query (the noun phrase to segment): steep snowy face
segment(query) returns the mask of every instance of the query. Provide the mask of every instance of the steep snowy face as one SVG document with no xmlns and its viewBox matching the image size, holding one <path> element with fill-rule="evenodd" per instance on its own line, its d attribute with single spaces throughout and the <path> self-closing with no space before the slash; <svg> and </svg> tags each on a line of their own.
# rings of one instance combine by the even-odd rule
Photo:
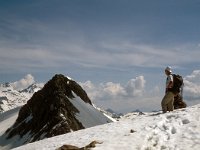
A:
<svg viewBox="0 0 200 150">
<path fill-rule="evenodd" d="M 93 126 L 107 123 L 112 121 L 101 113 L 93 107 L 91 101 L 84 90 L 81 87 L 81 86 L 74 81 L 62 75 L 55 75 L 50 81 L 45 84 L 43 88 L 35 93 L 27 103 L 20 109 L 18 117 L 16 121 L 13 126 L 9 128 L 3 136 L 4 137 L 12 140 L 12 138 L 19 136 L 18 143 L 27 143 L 37 141 L 46 138 L 78 130 Z M 19 146 L 15 142 L 12 147 Z"/>
</svg>

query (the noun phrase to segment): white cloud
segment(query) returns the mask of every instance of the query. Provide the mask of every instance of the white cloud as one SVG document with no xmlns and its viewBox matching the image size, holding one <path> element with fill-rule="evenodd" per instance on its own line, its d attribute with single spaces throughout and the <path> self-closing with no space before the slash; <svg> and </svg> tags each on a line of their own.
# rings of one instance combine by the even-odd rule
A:
<svg viewBox="0 0 200 150">
<path fill-rule="evenodd" d="M 97 88 L 91 81 L 87 81 L 83 83 L 78 83 L 83 87 L 84 91 L 85 89 L 87 93 L 92 100 L 94 100 L 97 96 L 98 98 L 98 95 L 99 91 L 98 93 Z"/>
<path fill-rule="evenodd" d="M 185 96 L 187 100 L 195 100 L 200 98 L 200 70 L 194 70 L 191 75 L 186 76 L 184 79 L 184 98 Z"/>
<path fill-rule="evenodd" d="M 186 76 L 185 79 L 191 82 L 196 82 L 194 83 L 200 84 L 200 70 L 194 70 L 191 75 Z"/>
<path fill-rule="evenodd" d="M 136 77 L 136 79 L 133 79 L 129 80 L 125 88 L 128 95 L 133 96 L 141 96 L 143 94 L 145 86 L 146 81 L 145 80 L 143 76 L 138 76 L 140 77 Z"/>
<path fill-rule="evenodd" d="M 94 103 L 105 108 L 111 108 L 115 110 L 120 111 L 126 112 L 134 110 L 138 108 L 143 108 L 147 107 L 148 106 L 144 103 L 152 103 L 152 101 L 149 101 L 151 97 L 145 98 L 145 86 L 146 80 L 145 82 L 144 76 L 139 76 L 137 77 L 129 80 L 126 85 L 122 85 L 119 83 L 108 82 L 106 83 L 101 83 L 97 85 L 94 84 L 90 81 L 85 82 L 83 83 L 79 83 L 82 85 L 83 89 L 85 89 L 88 95 Z M 153 105 L 155 106 L 155 102 Z"/>
<path fill-rule="evenodd" d="M 123 87 L 118 83 L 109 82 L 105 83 L 101 83 L 97 85 L 94 85 L 91 81 L 87 81 L 83 83 L 79 83 L 82 85 L 83 89 L 87 91 L 87 93 L 91 99 L 95 101 L 97 100 L 101 100 L 112 101 L 114 99 L 116 99 L 116 97 L 126 95 L 126 91 L 125 91 L 124 87 Z"/>
<path fill-rule="evenodd" d="M 108 83 L 104 84 L 101 85 L 102 91 L 104 94 L 102 95 L 106 95 L 115 96 L 113 97 L 118 96 L 125 95 L 126 94 L 124 88 L 118 83 L 106 82 Z"/>
<path fill-rule="evenodd" d="M 15 90 L 22 90 L 26 88 L 32 84 L 35 83 L 34 77 L 30 74 L 27 74 L 26 76 L 18 81 L 11 83 L 11 84 Z"/>
<path fill-rule="evenodd" d="M 98 98 L 103 99 L 107 99 L 107 97 L 112 98 L 121 97 L 125 97 L 129 96 L 134 97 L 141 96 L 144 92 L 145 84 L 146 82 L 143 76 L 139 76 L 134 79 L 129 80 L 126 85 L 123 86 L 119 83 L 108 82 L 106 83 L 102 83 L 98 85 L 94 85 L 91 81 L 86 81 L 85 83 L 81 83 L 81 84 L 83 87 L 91 97 L 91 98 L 95 99 Z"/>
</svg>

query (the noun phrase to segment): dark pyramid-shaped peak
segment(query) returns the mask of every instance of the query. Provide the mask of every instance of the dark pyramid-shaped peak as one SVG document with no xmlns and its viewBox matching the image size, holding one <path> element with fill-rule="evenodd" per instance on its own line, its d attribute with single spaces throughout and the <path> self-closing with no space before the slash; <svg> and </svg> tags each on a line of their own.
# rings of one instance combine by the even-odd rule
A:
<svg viewBox="0 0 200 150">
<path fill-rule="evenodd" d="M 73 104 L 76 101 L 79 105 L 77 106 L 81 107 L 81 111 L 83 111 L 83 104 L 84 108 L 88 108 L 94 112 L 93 108 L 91 101 L 85 92 L 80 85 L 71 79 L 60 74 L 54 76 L 51 80 L 46 83 L 42 89 L 35 93 L 29 101 L 20 109 L 18 117 L 14 125 L 7 130 L 5 134 L 6 138 L 12 138 L 16 135 L 19 135 L 23 139 L 24 137 L 28 137 L 22 142 L 27 143 L 32 142 L 46 138 L 74 131 L 86 128 L 80 120 L 88 120 L 85 118 L 77 118 L 76 114 L 80 113 L 79 108 Z M 107 120 L 103 122 L 105 116 L 101 116 L 101 124 L 109 122 Z M 93 115 L 94 120 L 98 118 L 92 114 L 96 113 L 88 114 L 91 120 L 91 117 Z"/>
</svg>

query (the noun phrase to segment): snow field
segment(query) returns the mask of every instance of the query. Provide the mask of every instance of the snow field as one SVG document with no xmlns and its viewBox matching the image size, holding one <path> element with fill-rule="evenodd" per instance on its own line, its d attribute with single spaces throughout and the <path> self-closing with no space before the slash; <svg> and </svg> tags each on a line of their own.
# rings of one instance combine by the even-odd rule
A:
<svg viewBox="0 0 200 150">
<path fill-rule="evenodd" d="M 151 125 L 146 127 L 147 134 L 145 138 L 144 145 L 141 149 L 148 150 L 165 150 L 163 149 L 170 150 L 198 150 L 200 147 L 200 132 L 199 127 L 200 127 L 198 114 L 194 111 L 192 111 L 192 113 L 187 111 L 187 109 L 182 109 L 182 112 L 178 111 L 176 111 L 158 116 L 155 119 L 155 125 Z M 198 118 L 196 121 L 196 117 Z"/>
<path fill-rule="evenodd" d="M 127 115 L 120 119 L 120 121 L 93 127 L 59 136 L 47 139 L 26 145 L 15 149 L 16 150 L 34 150 L 38 149 L 47 150 L 54 150 L 64 144 L 68 144 L 77 146 L 82 147 L 86 145 L 95 140 L 103 143 L 101 144 L 97 144 L 94 150 L 114 150 L 118 149 L 129 150 L 200 150 L 200 115 L 200 104 L 186 109 L 178 110 L 165 114 L 153 113 L 145 113 L 144 115 L 140 115 L 136 113 L 131 113 Z"/>
</svg>

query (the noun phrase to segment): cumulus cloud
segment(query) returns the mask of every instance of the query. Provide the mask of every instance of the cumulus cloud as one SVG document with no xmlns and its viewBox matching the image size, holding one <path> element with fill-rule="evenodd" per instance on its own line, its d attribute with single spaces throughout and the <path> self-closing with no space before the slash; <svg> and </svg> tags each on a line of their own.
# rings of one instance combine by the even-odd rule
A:
<svg viewBox="0 0 200 150">
<path fill-rule="evenodd" d="M 82 86 L 87 92 L 89 96 L 92 100 L 108 100 L 108 99 L 110 100 L 117 97 L 117 96 L 124 95 L 126 94 L 124 88 L 125 87 L 123 87 L 118 83 L 109 82 L 105 83 L 101 83 L 97 85 L 94 85 L 91 81 L 87 81 L 83 83 L 80 83 Z"/>
<path fill-rule="evenodd" d="M 184 97 L 188 99 L 186 100 L 193 100 L 200 99 L 200 70 L 194 70 L 191 75 L 186 76 L 184 79 Z"/>
<path fill-rule="evenodd" d="M 108 96 L 113 97 L 125 95 L 126 93 L 124 89 L 124 87 L 123 87 L 118 83 L 108 82 L 105 84 L 101 84 L 100 88 L 102 89 L 102 96 Z"/>
<path fill-rule="evenodd" d="M 145 80 L 143 76 L 139 76 L 134 79 L 129 80 L 125 86 L 124 84 L 124 86 L 119 83 L 108 82 L 106 83 L 102 83 L 98 85 L 94 85 L 91 81 L 86 81 L 85 83 L 81 83 L 81 84 L 85 90 L 86 89 L 89 94 L 92 98 L 97 99 L 95 98 L 107 99 L 107 97 L 111 98 L 120 97 L 125 97 L 129 96 L 134 97 L 140 96 L 143 94 L 145 86 L 146 81 Z"/>
<path fill-rule="evenodd" d="M 143 76 L 138 76 L 140 77 L 137 77 L 134 79 L 129 80 L 125 88 L 126 91 L 128 95 L 133 96 L 141 96 L 143 94 L 145 86 L 145 82 L 146 82 Z"/>
<path fill-rule="evenodd" d="M 191 82 L 194 82 L 200 84 L 200 70 L 194 70 L 191 75 L 186 76 L 185 79 Z"/>
<path fill-rule="evenodd" d="M 26 76 L 18 81 L 11 83 L 11 84 L 15 90 L 22 90 L 26 88 L 32 84 L 35 83 L 34 77 L 30 74 L 27 74 Z"/>
<path fill-rule="evenodd" d="M 138 77 L 129 80 L 126 84 L 122 85 L 119 83 L 108 82 L 106 83 L 101 83 L 97 85 L 93 84 L 91 81 L 87 81 L 83 83 L 80 83 L 84 89 L 85 89 L 92 101 L 96 104 L 101 106 L 105 108 L 109 108 L 115 109 L 120 111 L 129 107 L 134 109 L 133 105 L 135 105 L 135 107 L 138 107 L 138 102 L 140 106 L 143 101 L 141 100 L 138 101 L 138 99 L 142 99 L 146 100 L 142 97 L 144 94 L 145 90 L 145 86 L 146 80 L 145 82 L 144 76 L 138 76 Z"/>
<path fill-rule="evenodd" d="M 87 93 L 91 99 L 96 99 L 94 98 L 98 97 L 98 93 L 100 92 L 97 91 L 97 87 L 90 81 L 87 81 L 83 83 L 80 83 L 83 88 L 83 89 L 87 91 Z"/>
</svg>

